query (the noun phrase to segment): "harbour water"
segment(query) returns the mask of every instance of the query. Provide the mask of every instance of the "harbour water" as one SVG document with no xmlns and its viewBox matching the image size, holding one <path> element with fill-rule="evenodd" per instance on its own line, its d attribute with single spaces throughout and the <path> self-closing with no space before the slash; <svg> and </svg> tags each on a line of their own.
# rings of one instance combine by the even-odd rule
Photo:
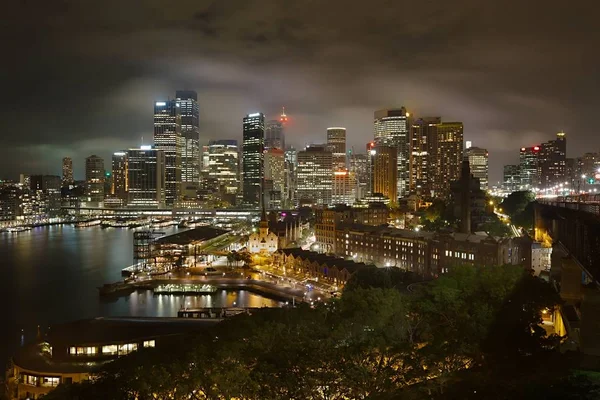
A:
<svg viewBox="0 0 600 400">
<path fill-rule="evenodd" d="M 35 338 L 38 324 L 42 329 L 54 323 L 101 316 L 146 316 L 175 317 L 180 307 L 223 307 L 232 306 L 249 307 L 278 306 L 280 302 L 246 291 L 230 291 L 220 290 L 214 293 L 196 296 L 172 295 L 155 295 L 150 291 L 135 292 L 127 296 L 108 301 L 100 299 L 97 288 L 105 283 L 117 281 L 121 279 L 121 269 L 132 263 L 133 231 L 129 229 L 115 228 L 103 229 L 98 226 L 79 228 L 67 225 L 59 226 L 38 227 L 24 233 L 0 233 L 0 291 L 4 307 L 0 332 L 0 364 L 4 362 L 22 341 Z M 178 228 L 166 228 L 160 230 L 170 234 Z"/>
</svg>

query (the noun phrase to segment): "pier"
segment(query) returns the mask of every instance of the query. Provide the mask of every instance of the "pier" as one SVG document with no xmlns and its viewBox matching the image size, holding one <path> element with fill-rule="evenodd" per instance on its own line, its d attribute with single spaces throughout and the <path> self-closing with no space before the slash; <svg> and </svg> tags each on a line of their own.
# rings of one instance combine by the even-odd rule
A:
<svg viewBox="0 0 600 400">
<path fill-rule="evenodd" d="M 159 285 L 153 289 L 154 294 L 205 294 L 217 292 L 217 288 L 214 286 L 206 284 L 167 284 L 163 285 Z"/>
</svg>

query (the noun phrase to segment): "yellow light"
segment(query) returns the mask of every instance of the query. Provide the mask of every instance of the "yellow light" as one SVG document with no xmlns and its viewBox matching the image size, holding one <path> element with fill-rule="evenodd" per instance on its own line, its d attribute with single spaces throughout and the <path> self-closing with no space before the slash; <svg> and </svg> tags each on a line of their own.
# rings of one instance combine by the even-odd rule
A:
<svg viewBox="0 0 600 400">
<path fill-rule="evenodd" d="M 493 206 L 495 204 L 493 203 L 495 202 L 491 201 L 490 200 L 489 205 Z"/>
</svg>

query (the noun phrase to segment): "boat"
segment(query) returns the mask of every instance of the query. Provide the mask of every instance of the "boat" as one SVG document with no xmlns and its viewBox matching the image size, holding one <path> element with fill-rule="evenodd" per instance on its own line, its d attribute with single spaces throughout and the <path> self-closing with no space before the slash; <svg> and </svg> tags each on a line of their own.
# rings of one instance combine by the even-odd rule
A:
<svg viewBox="0 0 600 400">
<path fill-rule="evenodd" d="M 99 219 L 96 219 L 92 220 L 82 221 L 75 224 L 75 227 L 78 228 L 88 227 L 100 225 L 103 222 Z"/>
<path fill-rule="evenodd" d="M 215 293 L 218 289 L 214 286 L 206 284 L 166 284 L 164 285 L 160 285 L 153 289 L 154 294 L 204 294 Z"/>
<path fill-rule="evenodd" d="M 13 233 L 17 233 L 31 230 L 31 227 L 27 226 L 19 226 L 17 227 L 12 227 L 6 228 L 6 232 Z"/>
</svg>

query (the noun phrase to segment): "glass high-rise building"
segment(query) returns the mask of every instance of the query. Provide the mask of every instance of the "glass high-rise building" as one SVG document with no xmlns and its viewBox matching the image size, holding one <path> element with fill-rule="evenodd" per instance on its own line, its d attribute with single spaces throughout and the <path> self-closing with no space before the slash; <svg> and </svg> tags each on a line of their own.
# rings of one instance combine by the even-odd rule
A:
<svg viewBox="0 0 600 400">
<path fill-rule="evenodd" d="M 332 153 L 333 161 L 333 166 L 334 170 L 346 169 L 346 128 L 340 127 L 331 127 L 327 129 L 327 145 Z"/>
<path fill-rule="evenodd" d="M 525 147 L 521 147 L 519 156 L 520 160 L 519 166 L 520 176 L 520 190 L 530 190 L 539 186 L 539 158 L 541 147 L 536 145 L 537 146 Z"/>
<path fill-rule="evenodd" d="M 420 118 L 411 123 L 410 132 L 410 191 L 422 195 L 431 196 L 434 189 L 434 180 L 437 173 L 438 143 L 438 127 L 441 122 L 441 117 L 427 117 Z"/>
<path fill-rule="evenodd" d="M 377 145 L 370 150 L 372 158 L 372 172 L 373 170 L 372 183 L 373 186 L 372 191 L 373 194 L 381 194 L 389 199 L 392 205 L 397 203 L 398 196 L 397 191 L 397 185 L 394 183 L 397 182 L 397 146 L 382 144 L 381 145 Z"/>
<path fill-rule="evenodd" d="M 468 157 L 470 168 L 471 173 L 473 177 L 479 179 L 480 185 L 480 189 L 484 191 L 488 191 L 489 180 L 488 176 L 489 172 L 488 156 L 489 154 L 487 150 L 482 148 L 476 147 L 470 147 L 465 150 L 465 155 Z"/>
<path fill-rule="evenodd" d="M 566 177 L 566 134 L 563 132 L 558 132 L 556 138 L 556 139 L 541 144 L 540 149 L 539 156 L 538 173 L 540 181 L 539 184 L 542 189 L 551 187 L 565 183 Z"/>
<path fill-rule="evenodd" d="M 125 202 L 127 201 L 128 191 L 128 160 L 126 151 L 114 152 L 112 158 L 112 179 L 111 194 Z"/>
<path fill-rule="evenodd" d="M 285 150 L 285 140 L 284 123 L 280 120 L 271 120 L 266 123 L 265 132 L 264 149 L 271 149 L 275 148 Z"/>
<path fill-rule="evenodd" d="M 69 157 L 64 157 L 62 161 L 62 186 L 64 187 L 69 185 L 73 183 L 74 182 L 73 173 L 73 163 L 71 158 Z"/>
<path fill-rule="evenodd" d="M 326 205 L 332 204 L 333 179 L 332 160 L 332 153 L 324 146 L 315 146 L 311 145 L 302 151 L 298 152 L 297 159 L 297 168 L 296 179 L 297 187 L 296 194 L 299 204 Z"/>
<path fill-rule="evenodd" d="M 181 133 L 181 120 L 180 105 L 178 100 L 168 100 L 166 101 L 156 101 L 154 105 L 154 139 L 155 149 L 164 150 L 166 175 L 166 206 L 171 207 L 179 200 L 182 178 L 182 158 L 185 141 Z"/>
<path fill-rule="evenodd" d="M 442 122 L 437 125 L 436 164 L 435 172 L 433 176 L 433 183 L 435 195 L 444 196 L 449 195 L 450 189 L 450 182 L 460 179 L 463 157 L 464 140 L 463 138 L 464 130 L 462 122 Z"/>
<path fill-rule="evenodd" d="M 129 207 L 150 208 L 161 208 L 165 207 L 166 190 L 166 162 L 165 151 L 151 148 L 150 146 L 143 146 L 138 149 L 130 149 L 127 151 L 128 167 L 128 199 L 127 203 Z"/>
<path fill-rule="evenodd" d="M 286 150 L 284 154 L 284 158 L 285 166 L 284 171 L 285 177 L 283 203 L 284 207 L 290 207 L 294 208 L 298 205 L 297 201 L 296 190 L 297 183 L 296 179 L 297 167 L 297 158 L 298 152 L 293 147 Z"/>
<path fill-rule="evenodd" d="M 177 90 L 176 97 L 179 107 L 181 118 L 181 135 L 184 142 L 182 150 L 181 163 L 181 180 L 185 183 L 198 183 L 200 179 L 200 152 L 199 137 L 200 133 L 199 126 L 199 110 L 198 97 L 196 92 L 191 90 Z"/>
<path fill-rule="evenodd" d="M 246 206 L 257 207 L 261 207 L 261 195 L 264 176 L 264 147 L 265 125 L 265 118 L 263 113 L 253 113 L 243 117 L 242 167 L 242 172 L 243 202 Z"/>
<path fill-rule="evenodd" d="M 239 190 L 239 152 L 237 140 L 213 140 L 209 142 L 208 149 L 207 169 L 208 177 L 215 180 L 219 186 L 219 188 L 223 193 L 232 194 L 236 194 Z"/>
<path fill-rule="evenodd" d="M 521 178 L 520 169 L 519 165 L 504 165 L 503 170 L 503 189 L 507 192 L 511 193 L 519 190 L 521 183 Z"/>
<path fill-rule="evenodd" d="M 88 156 L 85 161 L 85 173 L 86 177 L 87 193 L 90 202 L 100 205 L 104 200 L 105 193 L 104 192 L 105 171 L 103 158 L 94 155 Z"/>
<path fill-rule="evenodd" d="M 387 109 L 375 111 L 374 116 L 374 137 L 376 145 L 384 145 L 397 147 L 397 191 L 400 197 L 407 195 L 409 191 L 409 169 L 410 155 L 409 128 L 410 124 L 409 119 L 410 116 L 404 107 L 394 109 Z"/>
</svg>

